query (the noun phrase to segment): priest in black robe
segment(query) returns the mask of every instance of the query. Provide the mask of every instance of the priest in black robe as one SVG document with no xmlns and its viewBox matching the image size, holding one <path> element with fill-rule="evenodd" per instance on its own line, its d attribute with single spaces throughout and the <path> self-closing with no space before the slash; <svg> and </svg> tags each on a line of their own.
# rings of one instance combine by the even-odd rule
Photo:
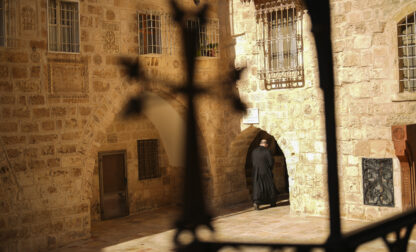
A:
<svg viewBox="0 0 416 252">
<path fill-rule="evenodd" d="M 268 144 L 266 139 L 262 139 L 259 146 L 255 148 L 252 152 L 253 176 L 253 204 L 255 209 L 258 210 L 260 204 L 270 204 L 272 207 L 276 205 L 277 197 L 278 192 L 274 184 L 272 168 L 274 167 L 274 160 L 270 150 L 267 148 Z"/>
</svg>

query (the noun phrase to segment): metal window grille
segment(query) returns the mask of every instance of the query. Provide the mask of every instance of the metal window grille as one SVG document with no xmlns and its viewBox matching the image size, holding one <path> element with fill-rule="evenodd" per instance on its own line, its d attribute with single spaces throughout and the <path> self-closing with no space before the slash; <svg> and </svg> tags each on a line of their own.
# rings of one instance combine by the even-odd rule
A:
<svg viewBox="0 0 416 252">
<path fill-rule="evenodd" d="M 34 10 L 30 8 L 26 7 L 25 6 L 22 10 L 22 14 L 21 15 L 23 20 L 22 25 L 23 30 L 33 30 L 35 26 L 34 14 Z"/>
<path fill-rule="evenodd" d="M 18 32 L 17 25 L 18 25 L 17 18 L 17 6 L 18 4 L 16 0 L 0 0 L 0 9 L 1 7 L 0 16 L 1 21 L 0 34 L 0 46 L 6 46 L 10 48 L 13 48 L 17 46 L 17 30 Z"/>
<path fill-rule="evenodd" d="M 138 14 L 139 32 L 139 39 L 140 43 L 139 52 L 141 54 L 161 54 L 162 52 L 161 26 L 161 16 L 155 13 L 150 14 Z"/>
<path fill-rule="evenodd" d="M 405 17 L 402 21 L 398 23 L 398 42 L 399 64 L 399 74 L 400 90 L 401 92 L 405 91 L 414 92 L 416 91 L 416 12 L 414 12 Z"/>
<path fill-rule="evenodd" d="M 264 4 L 258 8 L 256 13 L 257 21 L 256 31 L 257 37 L 259 76 L 265 83 L 265 88 L 268 90 L 275 89 L 304 87 L 303 55 L 302 26 L 302 11 L 292 2 L 287 4 L 278 6 L 274 5 Z"/>
<path fill-rule="evenodd" d="M 137 140 L 138 162 L 138 166 L 139 180 L 149 179 L 156 178 L 161 176 L 161 171 L 159 167 L 158 156 L 158 140 L 154 139 L 148 140 Z"/>
<path fill-rule="evenodd" d="M 55 0 L 49 0 L 48 14 L 48 22 L 49 26 L 48 41 L 49 51 L 65 52 L 80 52 L 79 31 L 79 19 L 78 2 Z"/>
<path fill-rule="evenodd" d="M 176 27 L 174 24 L 174 21 L 171 15 L 165 13 L 151 12 L 146 13 L 138 13 L 138 18 L 139 48 L 139 54 L 166 54 L 170 55 L 174 54 L 176 47 L 175 38 L 175 34 L 177 34 Z"/>
<path fill-rule="evenodd" d="M 197 45 L 197 56 L 210 57 L 217 57 L 219 54 L 219 21 L 216 19 L 207 19 L 206 24 L 202 25 L 200 24 L 199 20 L 187 20 L 187 27 L 197 29 L 199 38 L 199 45 Z"/>
<path fill-rule="evenodd" d="M 5 26 L 4 9 L 4 4 L 3 0 L 0 0 L 0 46 L 5 46 Z"/>
</svg>

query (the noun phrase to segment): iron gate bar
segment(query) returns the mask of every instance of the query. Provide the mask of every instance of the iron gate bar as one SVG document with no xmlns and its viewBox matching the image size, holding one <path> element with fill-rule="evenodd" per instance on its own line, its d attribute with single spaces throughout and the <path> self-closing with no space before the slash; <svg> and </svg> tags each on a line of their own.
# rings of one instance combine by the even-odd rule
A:
<svg viewBox="0 0 416 252">
<path fill-rule="evenodd" d="M 335 119 L 334 79 L 332 54 L 331 33 L 330 6 L 329 0 L 322 0 L 318 1 L 310 0 L 304 0 L 310 15 L 312 23 L 312 33 L 314 34 L 319 68 L 319 76 L 320 86 L 324 95 L 324 100 L 326 135 L 327 161 L 328 186 L 330 221 L 330 234 L 328 238 L 328 243 L 337 242 L 341 237 L 340 208 L 337 154 Z"/>
<path fill-rule="evenodd" d="M 416 209 L 412 209 L 403 213 L 375 223 L 368 225 L 365 227 L 344 234 L 344 238 L 345 244 L 352 248 L 355 248 L 362 244 L 378 238 L 382 238 L 393 232 L 400 230 L 405 227 L 406 228 L 410 226 L 412 229 L 416 221 Z M 401 251 L 407 251 L 405 250 L 398 250 Z"/>
<path fill-rule="evenodd" d="M 320 85 L 324 95 L 325 121 L 326 126 L 328 187 L 330 220 L 330 235 L 324 244 L 257 243 L 201 241 L 196 234 L 197 228 L 204 226 L 214 231 L 211 222 L 212 218 L 206 209 L 202 187 L 201 172 L 198 146 L 197 125 L 194 103 L 197 96 L 203 93 L 213 94 L 207 90 L 197 86 L 194 80 L 195 68 L 196 44 L 193 40 L 198 40 L 198 33 L 195 29 L 187 28 L 185 20 L 186 13 L 179 8 L 175 0 L 170 0 L 175 13 L 175 19 L 181 26 L 185 52 L 187 70 L 187 79 L 184 86 L 177 88 L 171 88 L 172 92 L 186 96 L 188 109 L 187 109 L 185 157 L 185 178 L 182 215 L 176 224 L 177 229 L 174 240 L 176 245 L 176 251 L 187 251 L 191 252 L 204 251 L 217 251 L 222 248 L 229 246 L 237 248 L 242 246 L 259 247 L 267 247 L 271 249 L 294 248 L 299 252 L 310 251 L 315 248 L 324 249 L 328 252 L 355 251 L 358 246 L 369 241 L 379 238 L 383 239 L 390 252 L 406 252 L 411 232 L 416 222 L 416 209 L 414 209 L 360 229 L 342 235 L 340 217 L 339 184 L 338 178 L 335 118 L 334 79 L 332 55 L 330 16 L 330 5 L 329 0 L 304 0 L 311 17 L 313 32 L 317 49 L 319 69 Z M 232 70 L 228 79 L 229 83 L 223 82 L 219 83 L 227 94 L 226 98 L 231 101 L 235 109 L 241 111 L 246 108 L 240 98 L 230 91 L 235 87 L 235 81 L 239 79 L 242 70 Z M 144 89 L 149 88 L 146 82 L 147 78 L 140 67 L 140 62 L 122 59 L 122 64 L 127 68 L 130 79 L 143 80 Z M 129 101 L 126 113 L 140 113 L 142 107 L 143 93 Z M 195 14 L 201 22 L 205 22 L 205 13 L 207 9 L 207 4 L 200 11 Z M 187 231 L 191 233 L 193 239 L 189 242 L 181 241 L 180 236 Z M 396 241 L 388 241 L 387 235 L 394 232 L 396 236 Z M 240 0 L 245 2 L 251 0 Z M 404 235 L 400 234 L 404 231 Z"/>
</svg>

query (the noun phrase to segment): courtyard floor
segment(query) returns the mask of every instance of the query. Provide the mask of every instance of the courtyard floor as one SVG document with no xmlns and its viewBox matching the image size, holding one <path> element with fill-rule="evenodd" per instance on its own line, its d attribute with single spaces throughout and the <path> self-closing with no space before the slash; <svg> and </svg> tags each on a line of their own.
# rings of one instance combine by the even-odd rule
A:
<svg viewBox="0 0 416 252">
<path fill-rule="evenodd" d="M 288 242 L 319 243 L 325 241 L 328 234 L 328 219 L 319 217 L 302 217 L 290 215 L 288 205 L 271 208 L 264 208 L 259 211 L 254 211 L 252 207 L 245 205 L 240 205 L 221 213 L 219 217 L 215 218 L 213 223 L 216 231 L 214 235 L 202 232 L 201 236 L 208 239 L 235 241 L 280 242 Z M 96 251 L 105 252 L 132 251 L 136 252 L 173 251 L 173 221 L 180 211 L 176 208 L 166 208 L 117 219 L 99 222 L 92 226 L 92 235 L 90 239 L 80 241 L 54 251 L 67 252 L 71 251 L 88 252 Z M 371 252 L 388 251 L 381 239 L 380 239 L 359 247 L 360 252 L 367 251 Z M 368 224 L 361 221 L 342 220 L 343 231 L 350 231 Z M 257 248 L 247 248 L 239 251 L 271 251 L 265 249 Z M 408 251 L 416 251 L 416 242 L 410 242 Z M 220 251 L 238 251 L 231 248 L 227 248 Z"/>
</svg>

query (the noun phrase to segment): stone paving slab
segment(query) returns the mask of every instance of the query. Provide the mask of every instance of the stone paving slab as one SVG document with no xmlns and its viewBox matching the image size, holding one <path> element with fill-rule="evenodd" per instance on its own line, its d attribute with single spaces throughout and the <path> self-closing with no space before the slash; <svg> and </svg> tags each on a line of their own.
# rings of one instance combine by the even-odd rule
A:
<svg viewBox="0 0 416 252">
<path fill-rule="evenodd" d="M 246 242 L 253 241 L 261 242 L 318 243 L 323 243 L 328 235 L 328 219 L 320 217 L 302 217 L 290 215 L 288 205 L 272 208 L 265 208 L 259 211 L 255 211 L 251 208 L 235 213 L 218 217 L 214 219 L 215 236 L 207 231 L 201 230 L 200 234 L 202 239 L 207 240 L 214 239 L 220 241 L 242 241 Z M 105 252 L 123 252 L 132 251 L 136 252 L 173 251 L 173 221 L 180 211 L 175 208 L 167 208 L 118 219 L 100 222 L 92 227 L 92 238 L 71 244 L 65 247 L 55 250 L 61 252 L 73 251 L 88 252 L 96 251 Z M 380 239 L 359 247 L 358 252 L 377 252 L 388 251 Z M 351 231 L 357 228 L 367 225 L 368 223 L 360 221 L 342 220 L 343 232 Z M 264 248 L 243 248 L 239 251 L 270 251 Z M 416 251 L 416 243 L 410 243 L 409 252 Z M 224 248 L 220 252 L 237 251 L 232 248 Z"/>
</svg>

